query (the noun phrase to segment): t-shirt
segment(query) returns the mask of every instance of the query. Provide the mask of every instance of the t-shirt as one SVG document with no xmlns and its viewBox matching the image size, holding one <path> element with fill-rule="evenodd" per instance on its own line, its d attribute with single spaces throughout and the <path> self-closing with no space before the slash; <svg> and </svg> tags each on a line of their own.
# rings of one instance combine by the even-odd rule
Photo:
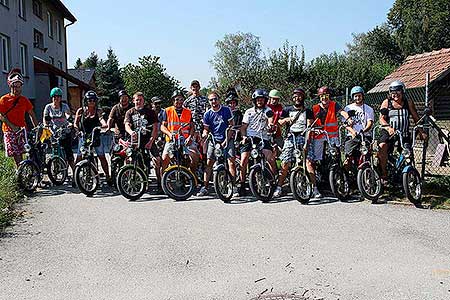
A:
<svg viewBox="0 0 450 300">
<path fill-rule="evenodd" d="M 201 130 L 203 125 L 203 117 L 206 111 L 209 107 L 208 99 L 204 96 L 201 95 L 197 96 L 192 95 L 184 101 L 183 106 L 184 107 L 190 109 L 192 113 L 192 118 L 196 131 Z"/>
<path fill-rule="evenodd" d="M 235 111 L 232 111 L 234 124 L 236 126 L 240 126 L 242 124 L 243 116 L 242 112 L 240 110 L 236 109 Z"/>
<path fill-rule="evenodd" d="M 225 132 L 228 126 L 233 119 L 233 115 L 229 107 L 221 106 L 219 110 L 215 112 L 211 107 L 205 114 L 203 120 L 204 125 L 207 126 L 217 142 L 221 142 L 225 140 Z"/>
<path fill-rule="evenodd" d="M 147 120 L 147 126 L 146 124 L 147 129 L 152 130 L 148 128 L 154 124 L 154 123 L 158 123 L 158 119 L 154 110 L 150 109 L 144 107 L 144 108 L 139 110 L 134 107 L 126 111 L 125 120 L 126 123 L 130 123 L 131 129 L 134 130 L 142 125 L 142 120 L 141 116 L 144 116 L 144 119 Z M 141 143 L 140 147 L 144 147 L 146 143 L 150 140 L 151 136 L 151 132 L 146 131 L 141 133 Z"/>
<path fill-rule="evenodd" d="M 274 116 L 273 118 L 274 124 L 278 124 L 277 123 L 281 116 L 283 111 L 283 108 L 281 104 L 274 105 L 268 104 L 268 107 L 274 112 Z M 280 126 L 277 126 L 277 131 L 276 129 L 275 137 L 281 137 L 282 135 Z"/>
<path fill-rule="evenodd" d="M 51 118 L 51 121 L 54 126 L 58 128 L 65 127 L 66 127 L 69 123 L 67 119 L 66 114 L 70 114 L 70 110 L 69 106 L 65 103 L 61 103 L 61 107 L 57 110 L 53 105 L 53 103 L 50 103 L 45 106 L 44 111 L 44 118 L 48 116 Z"/>
<path fill-rule="evenodd" d="M 20 127 L 26 127 L 25 114 L 26 112 L 30 112 L 33 108 L 33 106 L 29 100 L 29 99 L 24 96 L 19 96 L 17 103 L 14 108 L 10 109 L 14 104 L 17 97 L 12 95 L 8 93 L 0 98 L 0 111 L 5 117 L 5 113 L 8 112 L 6 116 L 9 121 L 14 125 Z M 4 122 L 2 126 L 3 132 L 11 131 L 11 128 Z"/>
<path fill-rule="evenodd" d="M 289 132 L 294 133 L 300 133 L 306 129 L 307 125 L 307 120 L 311 120 L 314 118 L 312 110 L 308 108 L 302 110 L 298 110 L 295 106 L 290 106 L 283 109 L 280 119 L 290 118 L 294 121 L 295 118 L 295 122 L 290 126 L 289 131 Z"/>
<path fill-rule="evenodd" d="M 352 128 L 358 133 L 362 130 L 367 126 L 368 121 L 372 120 L 373 121 L 375 116 L 374 115 L 374 110 L 369 106 L 365 104 L 361 106 L 357 105 L 353 103 L 348 105 L 343 109 L 347 112 L 351 110 L 355 110 L 355 115 L 352 119 L 354 123 L 353 122 Z M 365 132 L 366 137 L 367 136 L 371 136 L 371 131 Z M 349 136 L 351 135 L 348 131 L 347 135 Z"/>
<path fill-rule="evenodd" d="M 327 116 L 328 109 L 325 109 L 320 106 L 320 112 L 324 111 L 323 117 L 320 120 L 322 124 L 324 124 L 326 119 L 326 114 Z M 336 102 L 335 109 L 337 119 L 339 116 L 339 111 L 343 110 L 342 109 L 341 105 L 340 104 Z"/>
<path fill-rule="evenodd" d="M 125 134 L 125 126 L 124 122 L 125 118 L 125 115 L 128 109 L 130 109 L 130 105 L 125 108 L 124 109 L 120 103 L 114 105 L 109 115 L 109 118 L 113 119 L 112 126 L 117 126 L 118 129 L 122 136 L 123 135 Z"/>
<path fill-rule="evenodd" d="M 269 139 L 268 132 L 268 120 L 267 113 L 272 110 L 268 106 L 261 109 L 253 107 L 245 111 L 243 118 L 243 123 L 248 124 L 247 131 L 247 136 L 254 137 L 260 137 L 262 132 L 262 138 L 267 140 Z"/>
</svg>

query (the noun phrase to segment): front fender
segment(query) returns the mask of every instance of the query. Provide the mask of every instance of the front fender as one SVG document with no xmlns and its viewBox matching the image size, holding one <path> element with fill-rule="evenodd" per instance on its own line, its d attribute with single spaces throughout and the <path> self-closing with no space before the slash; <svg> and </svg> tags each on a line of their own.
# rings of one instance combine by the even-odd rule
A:
<svg viewBox="0 0 450 300">
<path fill-rule="evenodd" d="M 411 170 L 416 170 L 412 165 L 408 165 L 403 168 L 402 173 L 406 173 Z"/>
<path fill-rule="evenodd" d="M 258 164 L 254 164 L 254 165 L 250 167 L 250 170 L 256 169 L 259 168 L 257 169 L 262 169 L 262 167 L 260 163 L 256 163 Z"/>
<path fill-rule="evenodd" d="M 368 161 L 367 161 L 363 163 L 358 166 L 358 168 L 359 170 L 365 168 L 366 166 L 370 166 L 370 162 Z"/>
<path fill-rule="evenodd" d="M 193 174 L 191 170 L 183 166 L 177 165 L 173 165 L 168 167 L 163 171 L 163 175 L 166 172 L 171 171 L 169 170 L 177 169 L 179 168 L 184 170 L 189 173 L 194 177 L 195 184 L 197 187 L 198 182 L 197 181 L 197 177 Z"/>
<path fill-rule="evenodd" d="M 77 168 L 81 166 L 86 164 L 90 164 L 92 169 L 93 169 L 95 174 L 96 174 L 97 177 L 98 175 L 98 171 L 95 165 L 87 159 L 83 159 L 85 160 L 82 160 L 75 165 L 75 168 Z"/>
<path fill-rule="evenodd" d="M 215 165 L 213 169 L 213 173 L 214 172 L 222 171 L 226 169 L 224 164 L 217 164 L 219 165 Z"/>
</svg>

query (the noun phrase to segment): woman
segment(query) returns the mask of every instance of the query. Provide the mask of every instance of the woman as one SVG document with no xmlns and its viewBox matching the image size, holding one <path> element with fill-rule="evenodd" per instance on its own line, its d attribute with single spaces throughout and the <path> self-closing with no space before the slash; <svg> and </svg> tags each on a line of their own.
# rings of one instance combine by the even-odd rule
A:
<svg viewBox="0 0 450 300">
<path fill-rule="evenodd" d="M 76 129 L 84 133 L 85 137 L 86 136 L 90 135 L 95 127 L 107 128 L 107 124 L 104 119 L 99 116 L 97 103 L 98 99 L 97 94 L 93 91 L 87 91 L 84 97 L 83 103 L 83 107 L 78 109 L 76 113 L 75 121 L 74 125 Z M 112 181 L 110 177 L 108 163 L 105 156 L 104 148 L 101 144 L 99 147 L 95 147 L 95 150 L 100 161 L 105 174 L 108 185 L 112 186 Z M 78 146 L 77 163 L 81 158 L 80 149 L 83 143 L 83 139 L 80 137 Z"/>
<path fill-rule="evenodd" d="M 71 114 L 69 106 L 65 103 L 62 103 L 62 89 L 55 87 L 50 91 L 50 96 L 52 103 L 47 104 L 44 109 L 43 120 L 44 125 L 52 125 L 55 129 L 64 128 L 60 142 L 60 146 L 64 149 L 65 157 L 71 169 L 73 175 L 74 169 L 74 158 L 72 149 L 71 144 L 72 139 L 71 135 L 70 124 L 68 119 L 71 118 Z"/>
</svg>

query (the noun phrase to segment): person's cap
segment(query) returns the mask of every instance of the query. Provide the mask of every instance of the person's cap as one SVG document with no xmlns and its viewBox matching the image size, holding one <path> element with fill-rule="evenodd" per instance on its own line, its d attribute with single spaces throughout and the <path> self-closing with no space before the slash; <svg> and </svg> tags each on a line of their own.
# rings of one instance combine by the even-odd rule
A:
<svg viewBox="0 0 450 300">
<path fill-rule="evenodd" d="M 200 88 L 200 84 L 198 80 L 193 80 L 190 85 L 192 87 L 194 85 L 198 85 Z"/>
</svg>

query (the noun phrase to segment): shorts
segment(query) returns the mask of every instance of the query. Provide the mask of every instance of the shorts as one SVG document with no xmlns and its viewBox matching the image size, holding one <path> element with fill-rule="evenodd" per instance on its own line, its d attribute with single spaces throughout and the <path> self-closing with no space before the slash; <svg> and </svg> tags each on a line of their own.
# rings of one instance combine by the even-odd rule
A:
<svg viewBox="0 0 450 300">
<path fill-rule="evenodd" d="M 388 144 L 388 148 L 392 150 L 394 145 L 398 140 L 399 142 L 399 138 L 397 134 L 395 137 L 391 137 L 386 129 L 382 129 L 381 134 L 379 139 L 379 143 L 384 143 Z M 407 136 L 403 137 L 403 143 L 411 143 L 411 136 L 408 134 Z"/>
<path fill-rule="evenodd" d="M 234 147 L 233 140 L 230 140 L 227 145 L 227 147 L 225 151 L 226 153 L 227 159 L 231 158 L 235 156 L 235 151 Z M 214 146 L 213 142 L 209 141 L 207 147 L 207 159 L 208 159 L 216 160 L 215 153 L 214 155 L 215 145 Z"/>
<path fill-rule="evenodd" d="M 98 147 L 102 147 L 103 153 L 110 153 L 110 150 L 112 146 L 112 138 L 113 138 L 111 134 L 106 133 L 102 133 L 100 136 L 100 146 Z"/>
<path fill-rule="evenodd" d="M 361 135 L 360 137 L 359 135 L 354 138 L 351 137 L 353 136 L 348 136 L 346 137 L 345 146 L 345 155 L 348 156 L 359 153 L 361 142 Z M 372 141 L 372 137 L 368 136 L 365 136 L 365 140 L 366 142 L 370 142 Z"/>
<path fill-rule="evenodd" d="M 297 135 L 295 138 L 295 143 L 294 145 L 294 140 L 293 136 L 289 136 L 284 142 L 284 145 L 280 156 L 280 160 L 284 163 L 290 163 L 294 161 L 295 160 L 294 155 L 295 145 L 297 145 L 302 149 L 305 143 L 305 137 L 301 135 Z"/>
<path fill-rule="evenodd" d="M 23 154 L 24 150 L 25 139 L 24 136 L 24 131 L 22 130 L 17 133 L 10 131 L 9 131 L 3 133 L 4 137 L 5 150 L 6 156 L 10 157 L 19 156 Z"/>
<path fill-rule="evenodd" d="M 99 156 L 105 156 L 105 151 L 105 147 L 102 144 L 102 140 L 100 143 L 100 146 L 96 147 L 94 147 L 95 151 L 98 157 Z M 78 146 L 77 155 L 81 155 L 80 149 L 83 144 L 83 139 L 81 136 L 79 139 Z M 107 153 L 109 150 L 108 148 L 108 151 L 106 151 Z"/>
<path fill-rule="evenodd" d="M 240 152 L 242 153 L 246 152 L 250 152 L 252 148 L 252 141 L 250 138 L 249 140 L 242 145 L 241 144 Z M 263 149 L 271 151 L 273 151 L 273 148 L 269 140 L 263 140 L 264 146 L 263 144 Z M 257 144 L 259 144 L 261 140 L 261 138 L 255 137 L 253 137 L 253 142 Z"/>
<path fill-rule="evenodd" d="M 71 161 L 73 161 L 74 160 L 72 147 L 72 138 L 70 134 L 67 134 L 64 138 L 60 140 L 60 145 L 62 148 L 64 152 L 66 160 Z"/>
<path fill-rule="evenodd" d="M 311 161 L 319 161 L 323 159 L 323 155 L 325 144 L 327 143 L 327 139 L 324 137 L 325 138 L 317 139 L 312 139 L 308 150 L 307 159 Z M 333 137 L 331 138 L 330 139 L 330 143 L 333 145 L 339 146 L 339 138 L 337 137 Z"/>
<path fill-rule="evenodd" d="M 184 154 L 186 154 L 188 155 L 192 153 L 197 154 L 199 153 L 198 149 L 198 145 L 196 142 L 192 142 L 189 146 L 185 146 L 184 149 Z M 162 153 L 163 156 L 168 154 L 168 153 L 173 151 L 174 147 L 174 143 L 173 141 L 171 142 L 166 142 Z"/>
<path fill-rule="evenodd" d="M 274 139 L 274 143 L 278 146 L 280 150 L 283 149 L 284 143 L 284 141 L 283 137 L 275 137 Z"/>
</svg>

